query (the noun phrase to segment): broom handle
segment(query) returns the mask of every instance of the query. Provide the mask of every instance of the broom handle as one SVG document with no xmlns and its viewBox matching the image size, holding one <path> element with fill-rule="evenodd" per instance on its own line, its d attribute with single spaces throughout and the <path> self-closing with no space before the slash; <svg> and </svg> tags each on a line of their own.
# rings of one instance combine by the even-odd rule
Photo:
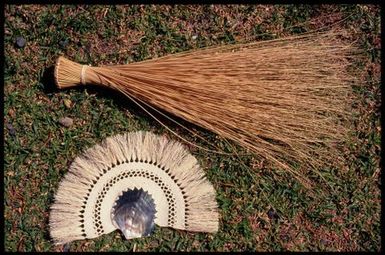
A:
<svg viewBox="0 0 385 255">
<path fill-rule="evenodd" d="M 82 86 L 88 85 L 90 84 L 111 87 L 110 83 L 107 79 L 103 79 L 99 72 L 94 72 L 97 70 L 102 72 L 103 67 L 93 67 L 86 65 L 82 65 L 67 59 L 67 58 L 60 56 L 56 62 L 54 74 L 55 78 L 56 86 L 60 89 Z"/>
</svg>

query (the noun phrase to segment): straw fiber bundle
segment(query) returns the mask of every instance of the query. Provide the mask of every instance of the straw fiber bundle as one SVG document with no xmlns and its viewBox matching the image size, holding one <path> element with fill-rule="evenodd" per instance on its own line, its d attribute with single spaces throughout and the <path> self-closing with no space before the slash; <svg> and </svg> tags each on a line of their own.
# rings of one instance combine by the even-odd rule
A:
<svg viewBox="0 0 385 255">
<path fill-rule="evenodd" d="M 155 59 L 124 65 L 93 67 L 78 64 L 63 57 L 59 57 L 55 71 L 57 86 L 63 88 L 91 84 L 105 86 L 120 91 L 133 100 L 159 108 L 216 133 L 222 137 L 234 141 L 254 154 L 266 159 L 277 167 L 288 170 L 301 179 L 301 174 L 293 170 L 293 164 L 314 168 L 328 162 L 333 164 L 334 143 L 342 141 L 348 130 L 341 122 L 348 116 L 349 95 L 352 77 L 347 70 L 353 47 L 339 39 L 340 32 L 331 32 L 313 33 L 273 40 L 215 47 L 169 55 Z"/>
</svg>

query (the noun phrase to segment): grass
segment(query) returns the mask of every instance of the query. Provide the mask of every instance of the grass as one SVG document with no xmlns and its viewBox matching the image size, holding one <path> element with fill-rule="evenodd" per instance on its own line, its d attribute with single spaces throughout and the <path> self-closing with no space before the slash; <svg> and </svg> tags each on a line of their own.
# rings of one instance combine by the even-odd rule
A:
<svg viewBox="0 0 385 255">
<path fill-rule="evenodd" d="M 226 5 L 173 6 L 157 5 L 111 6 L 7 5 L 5 9 L 4 45 L 5 49 L 4 92 L 4 185 L 5 251 L 265 251 L 380 251 L 380 170 L 379 165 L 380 143 L 380 7 L 373 5 Z M 319 169 L 332 187 L 326 194 L 320 185 L 315 187 L 313 196 L 287 173 L 264 168 L 264 163 L 251 158 L 224 157 L 191 148 L 192 153 L 198 158 L 215 188 L 221 215 L 219 232 L 214 235 L 158 228 L 151 237 L 126 241 L 118 231 L 90 240 L 76 241 L 67 246 L 53 246 L 49 238 L 48 211 L 59 183 L 74 158 L 87 148 L 114 134 L 141 129 L 171 135 L 166 130 L 117 93 L 96 88 L 76 89 L 61 91 L 54 89 L 50 69 L 59 55 L 64 55 L 78 62 L 96 65 L 107 64 L 123 64 L 190 49 L 245 40 L 262 40 L 307 31 L 327 25 L 349 16 L 341 25 L 349 29 L 352 41 L 356 40 L 365 56 L 361 63 L 364 74 L 362 85 L 355 87 L 355 118 L 352 124 L 354 138 L 342 151 L 348 163 L 344 169 Z M 200 133 L 223 148 L 227 144 L 209 132 L 198 129 Z M 67 129 L 57 122 L 62 116 L 74 119 L 74 124 Z M 24 48 L 14 47 L 17 36 L 23 36 L 27 42 Z M 171 124 L 181 135 L 191 140 L 189 136 Z"/>
</svg>

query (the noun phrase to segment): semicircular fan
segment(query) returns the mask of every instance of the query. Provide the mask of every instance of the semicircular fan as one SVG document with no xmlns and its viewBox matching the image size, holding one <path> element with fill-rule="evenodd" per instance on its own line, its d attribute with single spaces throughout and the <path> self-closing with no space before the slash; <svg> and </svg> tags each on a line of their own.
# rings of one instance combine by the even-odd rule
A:
<svg viewBox="0 0 385 255">
<path fill-rule="evenodd" d="M 102 143 L 87 150 L 75 159 L 66 175 L 59 186 L 54 203 L 51 207 L 49 223 L 51 236 L 56 244 L 62 244 L 77 240 L 94 238 L 111 232 L 117 229 L 121 230 L 127 239 L 149 235 L 153 229 L 155 225 L 190 231 L 215 233 L 218 229 L 218 214 L 215 190 L 210 182 L 205 178 L 205 174 L 199 165 L 195 157 L 188 152 L 181 143 L 167 139 L 149 132 L 140 131 L 106 138 Z"/>
</svg>

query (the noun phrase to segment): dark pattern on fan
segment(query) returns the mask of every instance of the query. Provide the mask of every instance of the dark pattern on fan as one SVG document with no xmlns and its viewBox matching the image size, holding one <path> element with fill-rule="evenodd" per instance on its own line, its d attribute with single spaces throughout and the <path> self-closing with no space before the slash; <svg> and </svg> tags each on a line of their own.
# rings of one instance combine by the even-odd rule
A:
<svg viewBox="0 0 385 255">
<path fill-rule="evenodd" d="M 111 216 L 113 221 L 117 228 L 121 230 L 124 235 L 126 239 L 130 239 L 145 236 L 149 236 L 154 229 L 155 223 L 154 224 L 156 210 L 154 201 L 150 195 L 142 189 L 135 189 L 133 190 L 128 190 L 124 192 L 118 199 L 115 204 L 113 208 Z"/>
</svg>

